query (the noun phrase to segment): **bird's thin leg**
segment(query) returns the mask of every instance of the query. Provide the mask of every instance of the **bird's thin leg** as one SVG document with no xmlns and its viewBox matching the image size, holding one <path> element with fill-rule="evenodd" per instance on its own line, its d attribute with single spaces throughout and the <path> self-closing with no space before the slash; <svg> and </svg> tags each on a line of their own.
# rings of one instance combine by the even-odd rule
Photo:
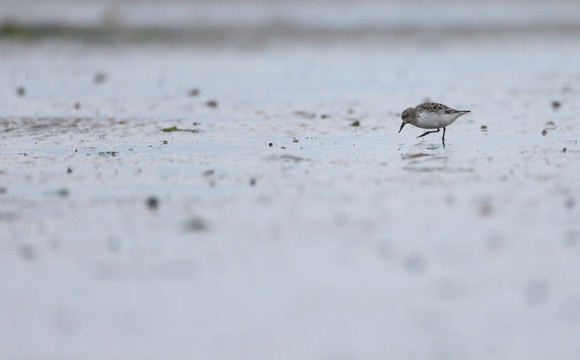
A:
<svg viewBox="0 0 580 360">
<path fill-rule="evenodd" d="M 445 137 L 446 127 L 443 127 L 443 133 L 442 140 L 445 141 Z"/>
<path fill-rule="evenodd" d="M 416 138 L 420 138 L 432 133 L 436 133 L 440 131 L 439 127 L 436 131 L 430 131 L 426 132 Z"/>
</svg>

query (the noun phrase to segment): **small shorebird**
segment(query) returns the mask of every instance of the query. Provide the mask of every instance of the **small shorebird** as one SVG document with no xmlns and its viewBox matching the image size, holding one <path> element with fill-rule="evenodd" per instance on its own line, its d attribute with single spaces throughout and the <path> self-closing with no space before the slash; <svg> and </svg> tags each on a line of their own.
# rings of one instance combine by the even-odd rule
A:
<svg viewBox="0 0 580 360">
<path fill-rule="evenodd" d="M 435 133 L 440 131 L 440 128 L 443 128 L 443 133 L 442 140 L 445 141 L 445 135 L 446 127 L 451 124 L 459 117 L 470 112 L 470 110 L 456 110 L 440 103 L 426 102 L 418 105 L 414 108 L 411 107 L 404 110 L 401 116 L 403 122 L 400 128 L 399 133 L 401 132 L 404 126 L 408 123 L 420 128 L 427 129 L 438 129 L 434 131 L 428 131 L 417 137 L 419 138 L 431 133 Z"/>
</svg>

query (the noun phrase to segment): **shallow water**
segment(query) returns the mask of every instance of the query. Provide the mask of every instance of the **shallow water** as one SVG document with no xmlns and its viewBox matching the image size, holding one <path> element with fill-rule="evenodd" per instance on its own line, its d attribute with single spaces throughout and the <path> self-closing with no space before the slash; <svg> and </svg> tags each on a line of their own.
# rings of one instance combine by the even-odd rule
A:
<svg viewBox="0 0 580 360">
<path fill-rule="evenodd" d="M 0 356 L 8 358 L 255 358 L 329 358 L 562 359 L 580 357 L 580 287 L 575 275 L 580 269 L 579 185 L 580 159 L 578 112 L 580 77 L 577 35 L 537 38 L 523 34 L 499 38 L 443 38 L 431 43 L 424 39 L 376 44 L 280 45 L 250 50 L 160 44 L 84 44 L 53 39 L 30 43 L 2 42 L 0 48 L 3 70 L 0 74 L 0 256 Z M 437 133 L 417 140 L 421 130 L 408 126 L 398 135 L 399 112 L 428 98 L 472 111 L 448 128 L 444 145 Z M 170 127 L 200 129 L 199 133 L 159 131 Z M 103 83 L 94 82 L 98 71 L 106 75 Z M 187 95 L 192 88 L 200 89 L 200 96 Z M 18 86 L 26 87 L 26 95 L 17 95 Z M 215 108 L 206 106 L 208 100 L 218 101 Z"/>
</svg>

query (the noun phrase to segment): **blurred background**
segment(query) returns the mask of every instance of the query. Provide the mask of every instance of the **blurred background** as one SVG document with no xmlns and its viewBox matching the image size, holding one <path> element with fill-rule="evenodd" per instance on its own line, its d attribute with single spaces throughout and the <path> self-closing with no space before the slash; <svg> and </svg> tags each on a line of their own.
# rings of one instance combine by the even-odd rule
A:
<svg viewBox="0 0 580 360">
<path fill-rule="evenodd" d="M 431 1 L 373 0 L 303 0 L 293 1 L 277 0 L 169 1 L 147 1 L 125 0 L 110 1 L 82 0 L 27 0 L 19 1 L 1 0 L 0 22 L 2 26 L 2 36 L 39 37 L 61 36 L 68 37 L 83 37 L 101 40 L 124 36 L 132 40 L 189 41 L 211 44 L 227 44 L 249 47 L 285 41 L 299 42 L 308 41 L 316 42 L 359 41 L 383 44 L 392 36 L 405 38 L 419 33 L 460 32 L 465 35 L 484 32 L 499 36 L 507 33 L 531 31 L 540 34 L 547 31 L 577 31 L 579 2 L 571 0 L 553 2 L 536 0 L 487 1 L 477 0 L 466 1 L 454 0 Z"/>
</svg>

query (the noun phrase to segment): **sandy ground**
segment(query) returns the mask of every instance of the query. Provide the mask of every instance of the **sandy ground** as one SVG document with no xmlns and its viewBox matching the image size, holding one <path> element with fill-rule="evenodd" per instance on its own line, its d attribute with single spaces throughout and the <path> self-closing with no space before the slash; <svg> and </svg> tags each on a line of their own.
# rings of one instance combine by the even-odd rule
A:
<svg viewBox="0 0 580 360">
<path fill-rule="evenodd" d="M 0 357 L 4 359 L 572 359 L 580 358 L 580 212 L 580 156 L 578 115 L 580 100 L 579 35 L 565 34 L 457 37 L 425 35 L 373 44 L 368 42 L 281 44 L 242 49 L 235 46 L 93 43 L 53 40 L 0 42 Z M 400 111 L 427 98 L 473 111 L 448 128 L 444 145 L 438 133 L 417 140 L 421 130 L 408 126 L 398 135 Z M 162 132 L 171 127 L 190 131 Z"/>
</svg>

